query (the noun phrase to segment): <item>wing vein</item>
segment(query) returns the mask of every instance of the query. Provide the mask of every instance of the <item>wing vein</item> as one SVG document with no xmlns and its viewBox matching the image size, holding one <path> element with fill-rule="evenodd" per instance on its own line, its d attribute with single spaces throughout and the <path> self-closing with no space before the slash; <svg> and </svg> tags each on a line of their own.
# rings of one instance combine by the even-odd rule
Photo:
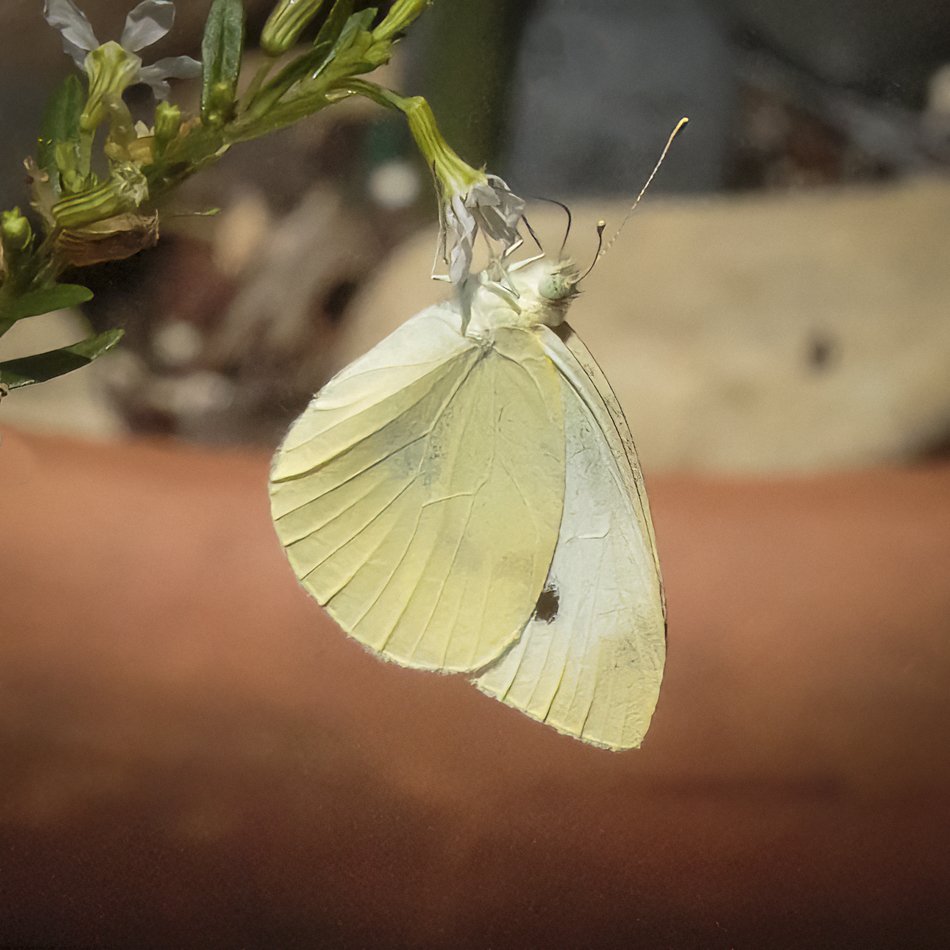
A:
<svg viewBox="0 0 950 950">
<path fill-rule="evenodd" d="M 389 500 L 377 511 L 357 530 L 326 555 L 304 575 L 303 579 L 307 579 L 348 544 L 361 534 L 387 510 L 412 486 L 413 482 L 409 480 L 393 498 Z M 351 581 L 355 573 L 328 598 L 327 603 Z"/>
<path fill-rule="evenodd" d="M 354 448 L 375 437 L 381 432 L 398 422 L 414 410 L 425 396 L 424 393 L 420 398 L 391 418 L 381 427 L 370 432 L 355 441 L 348 444 L 303 471 L 271 479 L 276 485 L 297 480 L 313 474 L 328 464 Z M 447 394 L 436 413 L 434 424 L 454 398 L 479 360 L 478 354 L 451 392 Z M 361 410 L 355 414 L 347 416 L 339 422 L 315 434 L 300 445 L 306 445 L 324 436 L 340 425 L 359 417 L 365 410 Z M 470 355 L 473 351 L 468 350 L 440 364 L 441 368 L 461 357 Z M 371 408 L 385 401 L 385 397 L 380 402 L 366 408 Z"/>
</svg>

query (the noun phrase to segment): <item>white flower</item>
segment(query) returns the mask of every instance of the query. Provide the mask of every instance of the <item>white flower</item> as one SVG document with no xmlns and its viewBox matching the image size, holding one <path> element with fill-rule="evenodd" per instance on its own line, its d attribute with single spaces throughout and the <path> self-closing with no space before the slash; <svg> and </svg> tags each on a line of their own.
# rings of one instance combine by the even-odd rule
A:
<svg viewBox="0 0 950 950">
<path fill-rule="evenodd" d="M 524 212 L 524 201 L 512 192 L 504 181 L 498 176 L 472 171 L 478 178 L 466 187 L 465 181 L 447 179 L 436 174 L 443 193 L 440 208 L 442 255 L 448 266 L 450 280 L 457 285 L 470 274 L 475 240 L 480 228 L 487 239 L 501 245 L 500 252 L 489 244 L 494 257 L 504 258 L 522 242 L 518 228 Z"/>
<path fill-rule="evenodd" d="M 501 178 L 471 167 L 449 146 L 439 131 L 429 104 L 421 97 L 404 99 L 385 90 L 384 100 L 402 110 L 407 118 L 412 135 L 431 168 L 440 195 L 441 254 L 449 269 L 449 279 L 457 285 L 470 275 L 475 240 L 480 229 L 484 232 L 493 261 L 502 260 L 522 243 L 518 228 L 523 215 L 524 202 L 512 192 Z M 497 249 L 492 242 L 501 244 Z"/>
<path fill-rule="evenodd" d="M 102 49 L 110 77 L 108 91 L 120 93 L 129 86 L 139 82 L 149 85 L 157 98 L 166 99 L 170 91 L 167 78 L 190 79 L 201 75 L 201 63 L 188 56 L 164 58 L 145 68 L 136 53 L 164 37 L 172 29 L 175 13 L 173 0 L 143 0 L 128 15 L 119 42 L 99 43 L 87 18 L 72 0 L 45 0 L 44 15 L 48 23 L 61 33 L 64 50 L 90 77 L 90 99 L 98 79 L 101 85 L 102 63 L 96 63 L 93 54 Z"/>
</svg>

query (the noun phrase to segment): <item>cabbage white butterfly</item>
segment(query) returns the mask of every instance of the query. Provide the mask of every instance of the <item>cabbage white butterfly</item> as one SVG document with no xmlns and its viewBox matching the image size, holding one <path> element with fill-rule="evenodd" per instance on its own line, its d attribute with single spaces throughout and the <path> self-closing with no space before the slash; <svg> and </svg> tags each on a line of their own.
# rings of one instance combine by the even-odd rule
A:
<svg viewBox="0 0 950 950">
<path fill-rule="evenodd" d="M 348 634 L 384 659 L 420 669 L 469 673 L 478 689 L 557 729 L 596 746 L 617 750 L 640 746 L 656 706 L 665 660 L 666 608 L 648 503 L 632 437 L 615 395 L 588 350 L 564 319 L 580 278 L 572 261 L 542 258 L 466 277 L 453 301 L 431 306 L 412 318 L 328 382 L 294 424 L 274 457 L 270 479 L 272 514 L 279 539 L 301 584 Z"/>
<path fill-rule="evenodd" d="M 618 749 L 639 746 L 656 704 L 665 653 L 665 611 L 651 521 L 633 443 L 616 399 L 584 345 L 563 320 L 578 273 L 571 263 L 544 259 L 509 275 L 510 288 L 481 274 L 468 278 L 458 301 L 432 306 L 411 319 L 326 384 L 290 430 L 274 459 L 270 489 L 275 528 L 299 581 L 350 635 L 383 657 L 414 668 L 472 673 L 480 690 L 591 744 Z"/>
</svg>

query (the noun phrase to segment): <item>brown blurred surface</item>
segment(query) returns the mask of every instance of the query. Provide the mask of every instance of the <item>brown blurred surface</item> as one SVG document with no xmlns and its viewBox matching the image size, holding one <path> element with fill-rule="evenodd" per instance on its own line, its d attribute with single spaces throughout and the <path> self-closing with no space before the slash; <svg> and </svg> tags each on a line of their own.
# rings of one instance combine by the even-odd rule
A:
<svg viewBox="0 0 950 950">
<path fill-rule="evenodd" d="M 569 740 L 482 696 L 462 678 L 422 674 L 379 663 L 338 631 L 297 587 L 272 534 L 267 509 L 265 457 L 131 443 L 95 445 L 5 432 L 0 454 L 0 784 L 0 945 L 182 947 L 945 947 L 950 939 L 950 763 L 946 753 L 950 736 L 950 467 L 886 471 L 773 481 L 674 477 L 649 481 L 671 606 L 668 675 L 653 727 L 641 751 L 613 755 Z"/>
</svg>

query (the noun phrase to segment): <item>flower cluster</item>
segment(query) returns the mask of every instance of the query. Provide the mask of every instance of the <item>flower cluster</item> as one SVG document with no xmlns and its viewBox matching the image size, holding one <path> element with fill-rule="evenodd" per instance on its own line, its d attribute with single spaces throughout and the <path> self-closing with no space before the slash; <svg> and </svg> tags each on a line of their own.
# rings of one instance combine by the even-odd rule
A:
<svg viewBox="0 0 950 950">
<path fill-rule="evenodd" d="M 44 116 L 36 154 L 26 160 L 37 229 L 16 209 L 0 214 L 0 338 L 19 320 L 83 303 L 92 297 L 87 287 L 59 282 L 66 270 L 126 258 L 157 243 L 160 234 L 160 200 L 185 179 L 215 162 L 232 146 L 285 128 L 352 94 L 361 94 L 402 111 L 434 177 L 440 201 L 441 251 L 451 281 L 460 285 L 470 276 L 479 233 L 487 243 L 494 274 L 520 242 L 524 204 L 501 179 L 468 165 L 445 143 L 427 103 L 422 98 L 404 98 L 361 78 L 389 60 L 395 43 L 433 0 L 393 0 L 382 14 L 377 7 L 345 0 L 274 0 L 258 41 L 265 57 L 252 77 L 245 76 L 246 0 L 201 0 L 209 8 L 202 41 L 202 63 L 188 56 L 167 57 L 145 66 L 140 53 L 167 35 L 176 21 L 173 0 L 136 0 L 118 39 L 101 42 L 75 0 L 43 0 L 43 14 L 81 74 L 69 76 L 56 91 Z M 17 360 L 0 361 L 0 386 L 15 388 L 44 381 L 96 358 L 117 343 L 122 330 L 102 332 L 73 346 Z M 200 79 L 200 109 L 192 116 L 168 101 L 170 79 Z M 135 84 L 148 84 L 157 100 L 152 120 L 135 121 L 123 96 Z"/>
<path fill-rule="evenodd" d="M 403 98 L 373 85 L 374 97 L 404 111 L 416 142 L 431 167 L 440 196 L 441 254 L 453 283 L 460 283 L 470 274 L 478 232 L 484 235 L 493 262 L 502 260 L 522 243 L 519 228 L 525 204 L 500 178 L 469 166 L 452 150 L 439 131 L 428 103 L 420 97 Z M 143 0 L 130 12 L 118 42 L 99 43 L 87 18 L 72 0 L 45 0 L 44 14 L 48 22 L 60 32 L 65 51 L 88 76 L 89 90 L 80 125 L 88 131 L 97 127 L 116 106 L 124 90 L 135 83 L 148 83 L 158 99 L 167 99 L 169 78 L 194 78 L 201 74 L 201 64 L 188 56 L 167 58 L 145 67 L 137 53 L 165 36 L 173 27 L 175 12 L 172 0 Z M 322 0 L 279 0 L 262 33 L 263 46 L 271 56 L 286 52 L 322 6 Z M 399 0 L 384 20 L 370 35 L 378 42 L 388 42 L 427 5 L 427 0 Z M 135 141 L 113 142 L 111 147 L 127 160 Z M 360 82 L 358 91 L 366 92 L 372 84 Z"/>
</svg>

